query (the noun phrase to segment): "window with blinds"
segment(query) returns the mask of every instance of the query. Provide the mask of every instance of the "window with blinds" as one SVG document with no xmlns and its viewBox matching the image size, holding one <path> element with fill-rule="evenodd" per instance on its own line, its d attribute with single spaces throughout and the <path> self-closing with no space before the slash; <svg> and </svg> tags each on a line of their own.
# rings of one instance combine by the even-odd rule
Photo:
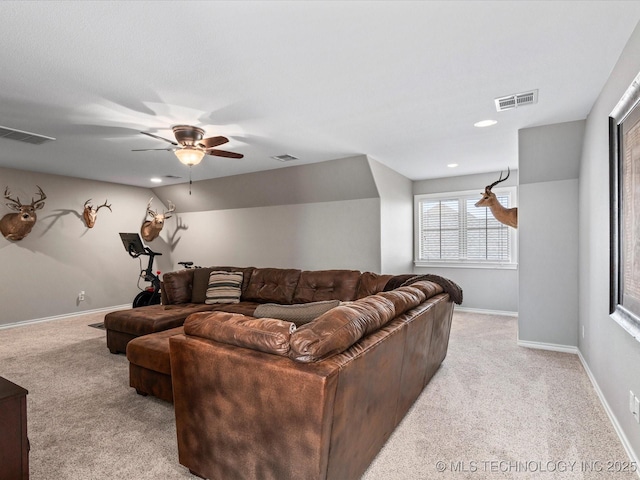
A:
<svg viewBox="0 0 640 480">
<path fill-rule="evenodd" d="M 416 230 L 417 235 L 415 264 L 419 265 L 448 264 L 458 264 L 466 266 L 473 264 L 480 266 L 511 265 L 515 266 L 515 245 L 516 237 L 514 229 L 502 224 L 495 219 L 487 207 L 474 207 L 479 198 L 478 191 L 431 195 L 418 195 L 415 200 Z M 499 202 L 507 208 L 513 206 L 516 188 L 502 188 L 493 190 Z"/>
</svg>

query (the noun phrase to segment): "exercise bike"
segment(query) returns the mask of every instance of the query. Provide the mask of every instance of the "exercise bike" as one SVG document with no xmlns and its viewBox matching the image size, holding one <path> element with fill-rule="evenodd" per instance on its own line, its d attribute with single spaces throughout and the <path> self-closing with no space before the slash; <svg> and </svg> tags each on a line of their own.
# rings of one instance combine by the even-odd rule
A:
<svg viewBox="0 0 640 480">
<path fill-rule="evenodd" d="M 163 255 L 161 253 L 152 251 L 151 249 L 143 245 L 138 233 L 119 233 L 126 250 L 132 258 L 137 258 L 141 256 L 149 256 L 148 264 L 146 269 L 141 270 L 138 280 L 138 288 L 142 291 L 133 299 L 133 308 L 151 305 L 161 304 L 161 293 L 160 270 L 154 274 L 153 269 L 153 264 L 155 256 Z M 140 279 L 151 283 L 151 285 L 143 289 L 140 286 Z"/>
</svg>

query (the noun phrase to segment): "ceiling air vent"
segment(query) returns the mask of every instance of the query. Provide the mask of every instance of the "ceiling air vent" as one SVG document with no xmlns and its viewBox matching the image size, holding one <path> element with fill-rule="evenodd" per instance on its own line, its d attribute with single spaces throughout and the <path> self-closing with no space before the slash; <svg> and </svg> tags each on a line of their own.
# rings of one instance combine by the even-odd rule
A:
<svg viewBox="0 0 640 480">
<path fill-rule="evenodd" d="M 274 156 L 270 157 L 281 162 L 286 162 L 291 161 L 298 160 L 298 158 L 294 156 L 288 154 L 284 154 L 282 155 Z"/>
<path fill-rule="evenodd" d="M 54 138 L 32 133 L 6 127 L 0 126 L 0 138 L 4 138 L 11 139 L 27 143 L 38 145 L 42 144 L 46 142 L 57 140 Z"/>
<path fill-rule="evenodd" d="M 182 178 L 182 177 L 174 175 L 164 175 L 164 178 L 171 179 L 178 179 Z"/>
<path fill-rule="evenodd" d="M 523 106 L 537 103 L 538 99 L 538 90 L 534 90 L 530 91 L 501 97 L 495 99 L 496 110 L 499 112 L 520 107 Z"/>
</svg>

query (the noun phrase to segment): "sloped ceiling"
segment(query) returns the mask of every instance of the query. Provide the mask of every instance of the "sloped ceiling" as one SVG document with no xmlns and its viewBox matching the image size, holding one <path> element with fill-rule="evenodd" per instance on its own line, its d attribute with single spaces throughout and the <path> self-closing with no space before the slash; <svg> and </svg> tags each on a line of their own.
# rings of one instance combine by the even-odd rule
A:
<svg viewBox="0 0 640 480">
<path fill-rule="evenodd" d="M 33 1 L 0 1 L 0 125 L 54 137 L 57 141 L 38 146 L 0 138 L 0 166 L 149 187 L 151 177 L 164 177 L 163 185 L 188 182 L 189 171 L 169 152 L 130 152 L 136 148 L 162 148 L 166 144 L 140 134 L 142 129 L 171 139 L 170 125 L 191 124 L 204 128 L 208 135 L 226 135 L 231 141 L 223 148 L 244 154 L 242 161 L 208 156 L 191 172 L 197 181 L 365 154 L 413 180 L 517 168 L 517 129 L 586 118 L 640 16 L 640 2 L 602 1 L 427 1 L 303 1 L 211 1 Z M 493 98 L 538 88 L 540 101 L 534 105 L 496 113 Z M 489 118 L 499 120 L 496 126 L 478 130 L 472 123 Z M 269 157 L 286 153 L 300 158 L 293 163 L 281 163 Z"/>
</svg>

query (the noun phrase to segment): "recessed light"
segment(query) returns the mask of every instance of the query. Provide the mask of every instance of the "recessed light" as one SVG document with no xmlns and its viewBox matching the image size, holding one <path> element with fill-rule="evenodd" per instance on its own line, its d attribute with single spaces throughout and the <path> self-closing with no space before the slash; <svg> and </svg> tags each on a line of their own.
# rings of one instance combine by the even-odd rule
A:
<svg viewBox="0 0 640 480">
<path fill-rule="evenodd" d="M 154 183 L 162 183 L 162 179 L 157 177 L 153 177 L 155 178 L 151 178 L 150 181 Z"/>
<path fill-rule="evenodd" d="M 451 164 L 447 164 L 447 167 L 451 168 L 455 168 L 459 166 L 458 165 L 457 163 L 449 163 Z"/>
<path fill-rule="evenodd" d="M 474 126 L 480 128 L 492 126 L 498 123 L 497 122 L 497 121 L 489 119 L 487 120 L 485 120 L 474 123 Z"/>
</svg>

